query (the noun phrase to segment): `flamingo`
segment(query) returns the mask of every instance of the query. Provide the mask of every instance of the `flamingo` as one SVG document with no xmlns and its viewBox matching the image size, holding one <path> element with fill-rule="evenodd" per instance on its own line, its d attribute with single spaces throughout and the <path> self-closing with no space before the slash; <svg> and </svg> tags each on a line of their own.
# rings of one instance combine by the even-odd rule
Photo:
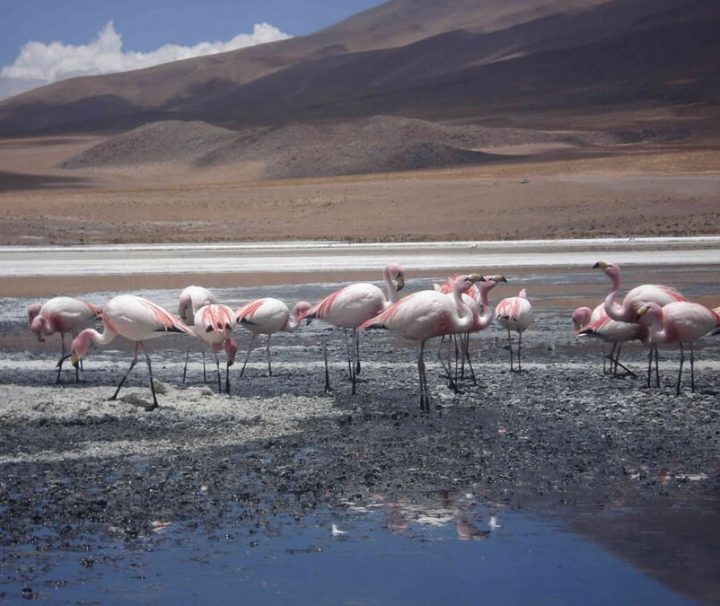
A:
<svg viewBox="0 0 720 606">
<path fill-rule="evenodd" d="M 197 310 L 194 320 L 194 331 L 197 336 L 211 346 L 215 357 L 218 383 L 218 391 L 222 391 L 218 353 L 221 349 L 225 349 L 226 359 L 226 372 L 225 393 L 230 394 L 229 367 L 234 364 L 237 348 L 237 344 L 231 335 L 232 330 L 235 320 L 234 312 L 229 306 L 220 304 L 209 304 Z"/>
<path fill-rule="evenodd" d="M 606 354 L 603 347 L 603 372 L 606 372 L 605 357 L 609 358 L 616 377 L 618 366 L 622 368 L 630 375 L 635 376 L 637 375 L 619 362 L 619 357 L 623 343 L 634 340 L 647 340 L 647 330 L 638 324 L 622 322 L 611 319 L 606 313 L 604 303 L 600 303 L 592 310 L 586 306 L 575 309 L 572 316 L 577 336 L 594 336 L 599 338 L 605 343 L 612 343 L 611 353 Z"/>
<path fill-rule="evenodd" d="M 312 307 L 308 301 L 299 301 L 295 306 L 292 315 L 285 303 L 275 298 L 262 298 L 250 302 L 238 309 L 235 313 L 236 322 L 253 333 L 252 335 L 240 376 L 244 374 L 248 360 L 258 334 L 267 334 L 266 350 L 268 369 L 268 375 L 272 377 L 271 356 L 271 336 L 279 331 L 292 332 L 296 330 L 300 322 L 299 317 Z"/>
<path fill-rule="evenodd" d="M 155 389 L 153 382 L 151 362 L 148 354 L 143 345 L 144 341 L 164 336 L 170 333 L 185 333 L 195 336 L 191 328 L 160 306 L 144 298 L 132 295 L 119 295 L 109 300 L 104 307 L 102 317 L 105 332 L 101 333 L 91 328 L 83 330 L 72 342 L 72 362 L 75 367 L 85 355 L 91 343 L 104 346 L 110 343 L 119 335 L 135 343 L 134 356 L 128 369 L 110 400 L 115 400 L 122 386 L 137 362 L 139 347 L 143 348 L 149 373 L 153 404 L 146 409 L 152 410 L 158 407 Z"/>
<path fill-rule="evenodd" d="M 495 312 L 489 301 L 489 292 L 500 282 L 508 282 L 502 274 L 493 276 L 483 276 L 483 281 L 478 284 L 473 284 L 463 295 L 463 300 L 470 308 L 473 313 L 473 324 L 461 337 L 461 345 L 463 360 L 461 374 L 464 378 L 464 361 L 467 360 L 471 375 L 473 384 L 477 383 L 469 352 L 469 340 L 470 334 L 484 330 L 491 324 Z M 454 283 L 454 278 L 448 278 L 443 285 L 434 285 L 434 289 L 452 296 Z"/>
<path fill-rule="evenodd" d="M 178 314 L 182 321 L 188 326 L 193 326 L 195 321 L 196 312 L 204 306 L 217 303 L 217 297 L 209 289 L 199 286 L 192 285 L 187 287 L 181 292 L 178 303 Z M 188 349 L 186 353 L 182 382 L 185 383 L 190 350 Z M 207 383 L 207 378 L 205 364 L 205 354 L 203 350 L 203 380 Z"/>
<path fill-rule="evenodd" d="M 92 324 L 99 315 L 103 309 L 93 304 L 77 298 L 63 296 L 51 298 L 43 304 L 35 303 L 29 306 L 27 310 L 29 324 L 31 330 L 42 343 L 46 337 L 56 333 L 60 333 L 61 339 L 61 356 L 57 364 L 57 374 L 56 383 L 60 383 L 62 367 L 64 362 L 70 355 L 66 353 L 65 334 L 70 332 L 74 338 L 78 332 Z M 78 370 L 76 367 L 76 380 L 79 380 Z"/>
<path fill-rule="evenodd" d="M 359 353 L 358 329 L 361 324 L 376 316 L 399 299 L 397 294 L 404 286 L 404 271 L 399 265 L 392 263 L 386 266 L 383 273 L 387 294 L 386 296 L 379 287 L 369 283 L 356 283 L 345 287 L 329 295 L 305 312 L 299 319 L 319 319 L 338 327 L 352 330 L 351 340 L 348 346 L 348 364 L 352 386 L 352 394 L 356 394 L 356 377 L 361 369 Z M 325 365 L 325 393 L 330 391 L 329 371 L 327 360 L 327 341 L 323 345 Z"/>
<path fill-rule="evenodd" d="M 635 287 L 626 294 L 621 304 L 616 302 L 617 294 L 620 287 L 620 270 L 619 266 L 599 260 L 592 268 L 597 269 L 602 269 L 605 275 L 609 277 L 612 283 L 612 289 L 605 299 L 604 307 L 607 314 L 610 318 L 617 321 L 635 323 L 637 322 L 637 312 L 646 302 L 653 302 L 661 306 L 677 301 L 686 301 L 685 297 L 676 290 L 669 286 L 652 284 L 643 284 Z"/>
<path fill-rule="evenodd" d="M 476 282 L 484 280 L 478 273 L 456 277 L 454 284 L 453 298 L 435 290 L 425 290 L 414 293 L 392 304 L 377 316 L 362 323 L 357 329 L 363 330 L 371 326 L 384 326 L 404 338 L 420 342 L 420 349 L 417 363 L 420 388 L 420 409 L 429 411 L 430 397 L 427 381 L 424 358 L 424 351 L 427 340 L 434 337 L 464 332 L 472 326 L 474 319 L 472 311 L 461 295 Z"/>
<path fill-rule="evenodd" d="M 517 296 L 503 299 L 498 305 L 495 311 L 497 320 L 500 325 L 507 330 L 509 343 L 511 368 L 511 372 L 515 370 L 513 363 L 513 352 L 511 335 L 511 331 L 517 332 L 519 336 L 518 351 L 518 365 L 517 372 L 521 372 L 521 360 L 522 334 L 529 326 L 532 322 L 532 305 L 528 299 L 526 289 L 521 289 Z"/>
<path fill-rule="evenodd" d="M 676 396 L 680 393 L 683 366 L 684 362 L 684 345 L 690 345 L 691 387 L 691 391 L 695 392 L 694 369 L 694 342 L 711 332 L 715 334 L 720 333 L 720 314 L 700 304 L 687 301 L 678 301 L 661 306 L 653 302 L 646 303 L 638 310 L 637 315 L 643 325 L 648 327 L 650 340 L 654 346 L 650 348 L 647 384 L 650 388 L 651 370 L 653 350 L 657 359 L 657 345 L 679 344 L 680 349 L 680 361 L 676 389 Z"/>
</svg>

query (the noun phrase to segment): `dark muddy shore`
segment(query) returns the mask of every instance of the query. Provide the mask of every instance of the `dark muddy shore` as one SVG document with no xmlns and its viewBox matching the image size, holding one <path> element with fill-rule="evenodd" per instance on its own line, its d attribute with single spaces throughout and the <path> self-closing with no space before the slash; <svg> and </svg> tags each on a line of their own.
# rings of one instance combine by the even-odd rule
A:
<svg viewBox="0 0 720 606">
<path fill-rule="evenodd" d="M 663 354 L 661 389 L 644 388 L 644 352 L 640 346 L 629 346 L 623 359 L 640 377 L 603 377 L 599 343 L 574 339 L 565 309 L 542 309 L 525 340 L 525 372 L 510 374 L 504 336 L 495 326 L 472 340 L 478 385 L 463 381 L 461 395 L 450 392 L 434 358 L 429 373 L 436 409 L 423 415 L 417 404 L 416 348 L 383 331 L 368 332 L 363 345 L 364 365 L 358 396 L 350 396 L 339 333 L 333 335 L 333 393 L 323 395 L 319 335 L 328 329 L 314 324 L 298 333 L 274 339 L 273 378 L 268 378 L 261 349 L 254 354 L 247 378 L 232 369 L 232 396 L 216 395 L 216 383 L 202 384 L 199 353 L 190 369 L 191 385 L 179 386 L 183 343 L 177 339 L 153 353 L 157 378 L 167 385 L 158 410 L 146 413 L 141 406 L 149 397 L 143 372 L 138 370 L 121 401 L 106 402 L 127 363 L 127 353 L 96 350 L 88 360 L 80 386 L 68 370 L 61 386 L 52 385 L 54 354 L 8 353 L 0 368 L 0 529 L 4 593 L 11 598 L 21 585 L 42 599 L 53 592 L 32 582 L 51 571 L 61 552 L 103 566 L 87 541 L 113 540 L 147 549 L 166 540 L 160 530 L 167 524 L 210 535 L 219 528 L 231 528 L 250 545 L 280 517 L 300 526 L 327 509 L 338 512 L 379 503 L 407 503 L 415 514 L 442 506 L 455 521 L 473 516 L 478 503 L 491 513 L 529 511 L 563 521 L 673 589 L 703 603 L 720 601 L 720 582 L 715 574 L 720 564 L 720 338 L 706 338 L 697 353 L 697 392 L 674 395 L 677 352 Z M 388 508 L 388 528 L 403 513 Z M 661 532 L 652 529 L 663 519 Z"/>
</svg>

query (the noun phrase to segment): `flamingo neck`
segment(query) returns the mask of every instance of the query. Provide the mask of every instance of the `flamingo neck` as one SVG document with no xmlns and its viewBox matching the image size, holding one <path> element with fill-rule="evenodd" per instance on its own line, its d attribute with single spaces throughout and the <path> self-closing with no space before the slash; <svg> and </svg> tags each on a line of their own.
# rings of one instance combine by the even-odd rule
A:
<svg viewBox="0 0 720 606">
<path fill-rule="evenodd" d="M 492 307 L 489 303 L 489 292 L 496 284 L 492 282 L 489 286 L 480 288 L 481 294 L 481 303 L 479 311 L 480 313 L 477 319 L 476 325 L 479 330 L 486 328 L 490 323 L 494 314 L 494 311 Z"/>
<path fill-rule="evenodd" d="M 108 344 L 114 340 L 117 335 L 117 333 L 105 325 L 104 333 L 99 333 L 97 330 L 90 328 L 84 330 L 73 340 L 72 349 L 81 358 L 86 354 L 91 342 L 103 346 Z"/>
<path fill-rule="evenodd" d="M 455 319 L 456 329 L 460 332 L 468 331 L 473 326 L 474 320 L 474 315 L 469 307 L 463 299 L 462 289 L 456 287 L 454 290 L 454 299 L 456 307 L 457 315 Z"/>
<path fill-rule="evenodd" d="M 398 301 L 398 292 L 390 274 L 390 271 L 388 267 L 386 267 L 383 273 L 386 286 L 386 298 L 389 303 L 394 303 Z"/>
<path fill-rule="evenodd" d="M 620 278 L 617 273 L 613 272 L 605 274 L 612 280 L 612 290 L 607 296 L 604 303 L 605 311 L 610 318 L 617 321 L 628 322 L 637 322 L 634 316 L 634 312 L 616 301 L 617 294 L 620 288 Z"/>
</svg>

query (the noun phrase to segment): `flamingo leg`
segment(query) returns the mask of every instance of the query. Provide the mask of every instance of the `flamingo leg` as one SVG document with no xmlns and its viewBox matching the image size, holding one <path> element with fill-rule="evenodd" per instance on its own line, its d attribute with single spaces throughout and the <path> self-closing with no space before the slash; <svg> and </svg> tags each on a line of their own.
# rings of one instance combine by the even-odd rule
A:
<svg viewBox="0 0 720 606">
<path fill-rule="evenodd" d="M 355 359 L 351 360 L 351 377 L 352 389 L 351 391 L 352 395 L 356 395 L 356 381 L 359 363 L 358 359 L 355 356 L 359 354 L 358 343 L 358 337 L 356 329 L 354 327 L 351 332 L 350 343 L 350 348 L 351 354 Z"/>
<path fill-rule="evenodd" d="M 427 379 L 425 369 L 424 357 L 425 341 L 422 341 L 420 345 L 420 349 L 417 363 L 419 376 L 420 394 L 420 408 L 424 411 L 429 411 L 429 394 L 427 386 Z"/>
<path fill-rule="evenodd" d="M 442 344 L 438 351 L 437 357 L 447 376 L 448 380 L 448 387 L 457 393 L 457 388 L 453 375 L 450 362 L 451 354 L 452 340 L 450 337 L 447 341 L 447 364 L 444 359 L 442 353 Z"/>
<path fill-rule="evenodd" d="M 119 393 L 125 381 L 137 362 L 138 354 L 138 350 L 140 342 L 136 342 L 134 351 L 134 355 L 130 365 L 124 376 L 122 378 L 118 385 L 116 390 L 109 400 L 116 400 Z"/>
<path fill-rule="evenodd" d="M 651 387 L 652 363 L 653 362 L 654 346 L 655 346 L 654 342 L 651 342 L 649 347 L 648 354 L 648 359 L 647 382 L 647 388 Z"/>
<path fill-rule="evenodd" d="M 655 367 L 656 387 L 660 387 L 659 366 L 659 349 L 656 341 L 654 344 Z"/>
<path fill-rule="evenodd" d="M 226 363 L 226 375 L 225 388 L 225 392 L 226 394 L 230 394 L 230 384 L 229 373 L 229 369 L 231 365 L 227 360 Z"/>
<path fill-rule="evenodd" d="M 203 350 L 202 354 L 203 368 L 203 378 L 204 384 L 208 382 L 207 378 L 206 367 L 205 353 Z"/>
<path fill-rule="evenodd" d="M 508 330 L 508 337 L 509 345 L 510 357 L 511 369 L 510 367 L 511 372 L 514 371 L 514 363 L 513 352 L 511 334 L 510 330 Z"/>
<path fill-rule="evenodd" d="M 470 333 L 466 333 L 465 337 L 464 348 L 463 346 L 464 354 L 464 358 L 466 358 L 471 378 L 472 384 L 477 385 L 476 375 L 475 375 L 473 366 L 472 365 L 469 347 L 470 337 Z"/>
<path fill-rule="evenodd" d="M 268 368 L 268 376 L 272 377 L 271 356 L 271 336 L 272 335 L 268 334 L 266 344 L 266 353 Z"/>
<path fill-rule="evenodd" d="M 517 356 L 518 362 L 518 372 L 522 372 L 521 363 L 522 340 L 522 332 L 519 332 L 518 352 Z"/>
<path fill-rule="evenodd" d="M 353 332 L 355 339 L 356 366 L 356 374 L 360 374 L 361 370 L 360 356 L 359 339 L 359 335 L 358 331 L 354 327 Z"/>
<path fill-rule="evenodd" d="M 219 357 L 217 352 L 213 351 L 215 359 L 216 364 L 217 378 L 218 386 L 218 390 L 219 394 L 222 390 L 221 383 L 221 377 L 220 368 Z"/>
<path fill-rule="evenodd" d="M 59 384 L 61 381 L 61 374 L 62 368 L 64 361 L 71 355 L 66 353 L 65 333 L 61 333 L 61 356 L 57 364 L 57 371 L 56 384 Z M 77 368 L 76 371 L 77 374 Z"/>
<path fill-rule="evenodd" d="M 617 377 L 617 367 L 622 368 L 626 373 L 634 378 L 637 378 L 637 374 L 621 363 L 619 361 L 619 357 L 621 350 L 621 344 L 618 345 L 614 361 L 615 370 L 615 374 Z"/>
<path fill-rule="evenodd" d="M 323 339 L 323 354 L 325 370 L 325 383 L 324 392 L 328 394 L 331 390 L 329 371 L 328 363 L 327 340 L 327 335 Z"/>
<path fill-rule="evenodd" d="M 253 333 L 250 342 L 246 356 L 241 370 L 240 374 L 241 378 L 244 374 L 252 349 L 253 349 L 256 337 L 255 333 Z"/>
<path fill-rule="evenodd" d="M 682 379 L 682 373 L 684 362 L 684 348 L 682 342 L 679 343 L 680 349 L 680 359 L 679 368 L 676 386 L 676 396 L 680 394 L 681 383 Z"/>
<path fill-rule="evenodd" d="M 603 356 L 603 375 L 607 374 L 607 366 L 606 362 L 609 356 L 610 355 L 612 355 L 612 351 L 611 349 L 611 353 L 607 354 L 604 342 L 602 346 Z"/>
<path fill-rule="evenodd" d="M 190 351 L 189 348 L 186 352 L 185 364 L 184 365 L 182 380 L 182 383 L 185 384 L 186 380 L 187 369 L 189 358 Z"/>
<path fill-rule="evenodd" d="M 150 386 L 153 399 L 153 405 L 145 408 L 149 411 L 156 409 L 159 405 L 157 399 L 154 385 L 154 381 L 152 373 L 152 368 L 151 361 L 149 355 L 143 345 L 143 352 L 144 352 L 148 369 L 150 381 Z"/>
<path fill-rule="evenodd" d="M 693 393 L 695 392 L 694 369 L 694 346 L 692 342 L 690 344 L 690 355 L 691 377 L 691 392 Z"/>
</svg>

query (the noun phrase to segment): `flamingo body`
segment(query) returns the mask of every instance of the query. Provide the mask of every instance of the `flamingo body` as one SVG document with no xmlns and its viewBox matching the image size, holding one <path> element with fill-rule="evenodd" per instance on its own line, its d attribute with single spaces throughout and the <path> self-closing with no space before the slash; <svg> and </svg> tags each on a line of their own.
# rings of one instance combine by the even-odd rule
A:
<svg viewBox="0 0 720 606">
<path fill-rule="evenodd" d="M 187 287 L 181 292 L 178 303 L 178 314 L 186 325 L 191 326 L 194 324 L 196 312 L 204 306 L 217 303 L 217 298 L 212 292 L 205 288 L 200 286 L 191 285 Z"/>
<path fill-rule="evenodd" d="M 495 310 L 496 319 L 501 326 L 507 331 L 508 335 L 511 363 L 511 371 L 514 371 L 512 342 L 511 332 L 518 332 L 518 372 L 522 371 L 521 366 L 522 334 L 532 324 L 532 306 L 527 296 L 526 289 L 521 289 L 517 296 L 505 298 L 499 302 Z"/>
<path fill-rule="evenodd" d="M 418 368 L 421 394 L 420 405 L 422 409 L 428 410 L 430 401 L 425 370 L 424 355 L 425 344 L 428 339 L 449 334 L 464 332 L 472 326 L 473 316 L 471 308 L 464 302 L 462 295 L 474 282 L 484 280 L 479 274 L 468 276 L 460 276 L 455 279 L 455 286 L 452 298 L 437 290 L 427 290 L 414 293 L 392 304 L 378 315 L 360 325 L 360 330 L 373 326 L 384 326 L 404 338 L 420 342 L 420 351 L 418 359 Z"/>
<path fill-rule="evenodd" d="M 237 348 L 237 344 L 231 335 L 235 319 L 235 314 L 229 306 L 220 304 L 209 304 L 198 309 L 194 318 L 194 333 L 202 340 L 209 344 L 215 356 L 218 380 L 218 390 L 221 391 L 221 384 L 218 353 L 221 349 L 225 349 L 226 359 L 226 375 L 225 392 L 230 394 L 229 367 L 234 364 Z"/>
<path fill-rule="evenodd" d="M 119 335 L 135 343 L 135 353 L 129 369 L 121 380 L 111 399 L 115 400 L 127 377 L 137 362 L 138 352 L 144 341 L 161 337 L 171 333 L 186 333 L 194 336 L 193 332 L 187 325 L 160 306 L 144 298 L 132 295 L 119 295 L 108 301 L 104 307 L 102 317 L 105 332 L 101 333 L 91 328 L 85 329 L 73 340 L 72 347 L 73 364 L 76 365 L 86 354 L 91 342 L 100 345 L 107 345 Z M 153 406 L 149 407 L 150 410 L 158 406 L 152 376 L 151 362 L 147 352 L 145 352 L 150 378 L 150 385 L 153 397 Z"/>
<path fill-rule="evenodd" d="M 648 327 L 651 345 L 648 369 L 648 388 L 650 384 L 650 379 L 653 350 L 657 359 L 657 346 L 678 345 L 681 353 L 679 369 L 676 387 L 676 396 L 680 393 L 683 366 L 684 362 L 684 345 L 690 345 L 691 383 L 691 390 L 695 392 L 694 371 L 694 353 L 693 346 L 695 341 L 708 334 L 717 332 L 720 327 L 720 314 L 700 304 L 687 301 L 678 301 L 662 306 L 652 302 L 644 304 L 638 311 L 638 317 L 641 323 Z"/>
<path fill-rule="evenodd" d="M 82 330 L 90 326 L 99 316 L 102 310 L 100 307 L 80 299 L 72 297 L 61 296 L 52 298 L 42 304 L 36 303 L 29 306 L 27 312 L 31 331 L 35 334 L 38 340 L 42 342 L 49 336 L 56 333 L 60 333 L 61 343 L 61 356 L 56 366 L 58 367 L 56 382 L 60 382 L 62 368 L 64 361 L 70 356 L 66 353 L 65 334 L 69 333 L 74 336 Z M 80 379 L 76 368 L 76 380 Z"/>
<path fill-rule="evenodd" d="M 617 303 L 616 298 L 620 288 L 620 270 L 619 266 L 600 261 L 592 267 L 601 269 L 611 279 L 612 289 L 605 299 L 604 308 L 610 318 L 617 321 L 633 323 L 637 321 L 637 312 L 645 304 L 651 302 L 655 303 L 662 307 L 670 303 L 681 301 L 686 301 L 685 297 L 673 288 L 665 285 L 651 284 L 642 284 L 631 289 L 624 297 L 622 303 Z"/>
<path fill-rule="evenodd" d="M 269 376 L 272 376 L 270 341 L 273 334 L 280 331 L 291 332 L 297 329 L 301 316 L 310 310 L 311 304 L 305 301 L 301 301 L 296 304 L 292 314 L 285 303 L 277 299 L 268 297 L 255 300 L 248 303 L 235 312 L 235 321 L 253 333 L 246 357 L 240 374 L 243 375 L 257 335 L 262 334 L 267 335 L 266 350 Z"/>
</svg>

